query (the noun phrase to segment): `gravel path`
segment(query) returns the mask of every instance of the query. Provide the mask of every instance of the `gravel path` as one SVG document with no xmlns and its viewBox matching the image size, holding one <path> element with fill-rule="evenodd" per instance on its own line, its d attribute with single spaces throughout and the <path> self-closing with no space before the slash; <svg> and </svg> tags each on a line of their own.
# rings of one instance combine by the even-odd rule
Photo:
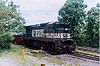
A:
<svg viewBox="0 0 100 66">
<path fill-rule="evenodd" d="M 39 65 L 44 64 L 47 66 L 62 66 L 57 64 L 56 64 L 48 62 L 48 61 L 37 58 L 36 57 L 28 56 L 28 57 L 31 61 L 32 62 L 33 62 Z"/>
<path fill-rule="evenodd" d="M 14 60 L 6 57 L 0 57 L 0 66 L 18 66 L 15 61 L 12 61 Z"/>
<path fill-rule="evenodd" d="M 47 66 L 60 66 L 62 65 L 58 65 L 53 63 L 47 62 L 49 61 L 42 60 L 38 58 L 30 56 L 29 56 L 25 59 L 28 60 L 26 59 L 31 60 L 27 62 L 29 63 L 25 62 L 25 64 L 22 64 L 18 63 L 13 59 L 6 57 L 0 57 L 0 66 L 34 66 L 31 64 L 34 63 L 38 64 L 38 66 L 42 65 L 40 64 L 45 64 Z M 32 63 L 30 63 L 31 61 Z"/>
</svg>

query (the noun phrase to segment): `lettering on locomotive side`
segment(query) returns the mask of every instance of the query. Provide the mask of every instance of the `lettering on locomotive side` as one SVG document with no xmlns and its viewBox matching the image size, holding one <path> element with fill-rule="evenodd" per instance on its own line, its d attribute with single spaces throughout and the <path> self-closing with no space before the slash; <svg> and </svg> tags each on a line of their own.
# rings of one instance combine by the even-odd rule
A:
<svg viewBox="0 0 100 66">
<path fill-rule="evenodd" d="M 37 30 L 32 30 L 32 37 L 44 37 L 44 29 L 39 29 Z"/>
<path fill-rule="evenodd" d="M 32 37 L 39 37 L 52 38 L 71 38 L 70 33 L 44 33 L 44 29 L 39 29 L 37 30 L 32 30 Z"/>
<path fill-rule="evenodd" d="M 71 38 L 70 33 L 52 33 L 51 36 L 52 34 L 52 38 Z"/>
</svg>

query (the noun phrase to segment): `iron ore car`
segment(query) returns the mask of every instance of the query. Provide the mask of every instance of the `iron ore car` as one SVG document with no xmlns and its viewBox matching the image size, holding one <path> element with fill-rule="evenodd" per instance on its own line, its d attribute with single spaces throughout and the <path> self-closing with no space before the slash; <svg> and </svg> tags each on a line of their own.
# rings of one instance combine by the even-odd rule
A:
<svg viewBox="0 0 100 66">
<path fill-rule="evenodd" d="M 45 23 L 34 25 L 29 26 L 25 26 L 26 31 L 26 35 L 24 40 L 25 44 L 31 46 L 29 47 L 34 47 L 39 49 L 42 48 L 43 50 L 52 51 L 62 52 L 66 52 L 71 51 L 69 52 L 75 51 L 76 44 L 74 38 L 73 40 L 73 36 L 69 25 L 64 23 L 63 23 L 56 22 L 51 24 L 49 23 Z"/>
</svg>

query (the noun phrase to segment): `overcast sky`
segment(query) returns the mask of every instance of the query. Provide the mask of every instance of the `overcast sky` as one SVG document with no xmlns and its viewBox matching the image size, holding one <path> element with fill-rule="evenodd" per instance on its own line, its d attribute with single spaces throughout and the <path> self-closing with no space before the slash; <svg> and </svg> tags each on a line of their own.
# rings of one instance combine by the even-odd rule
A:
<svg viewBox="0 0 100 66">
<path fill-rule="evenodd" d="M 17 3 L 15 4 L 20 5 L 20 11 L 22 15 L 23 18 L 24 16 L 26 23 L 26 25 L 30 25 L 42 23 L 48 22 L 52 22 L 57 21 L 58 12 L 61 7 L 62 7 L 66 0 L 11 0 L 15 2 L 13 3 Z M 87 5 L 88 5 L 88 9 L 92 8 L 90 7 L 95 7 L 97 3 L 100 3 L 100 0 L 84 0 Z"/>
</svg>

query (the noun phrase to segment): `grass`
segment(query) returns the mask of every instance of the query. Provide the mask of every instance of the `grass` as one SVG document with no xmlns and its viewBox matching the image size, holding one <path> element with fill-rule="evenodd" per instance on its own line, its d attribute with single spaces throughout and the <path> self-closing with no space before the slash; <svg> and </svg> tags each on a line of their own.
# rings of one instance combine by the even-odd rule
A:
<svg viewBox="0 0 100 66">
<path fill-rule="evenodd" d="M 13 54 L 18 54 L 16 55 L 20 54 L 20 52 L 21 48 L 15 47 L 15 45 L 11 45 L 11 48 L 7 50 L 2 51 L 0 52 L 0 56 L 7 56 Z"/>
<path fill-rule="evenodd" d="M 35 57 L 42 58 L 44 54 L 45 53 L 38 52 L 40 53 L 33 53 L 33 57 Z"/>
</svg>

